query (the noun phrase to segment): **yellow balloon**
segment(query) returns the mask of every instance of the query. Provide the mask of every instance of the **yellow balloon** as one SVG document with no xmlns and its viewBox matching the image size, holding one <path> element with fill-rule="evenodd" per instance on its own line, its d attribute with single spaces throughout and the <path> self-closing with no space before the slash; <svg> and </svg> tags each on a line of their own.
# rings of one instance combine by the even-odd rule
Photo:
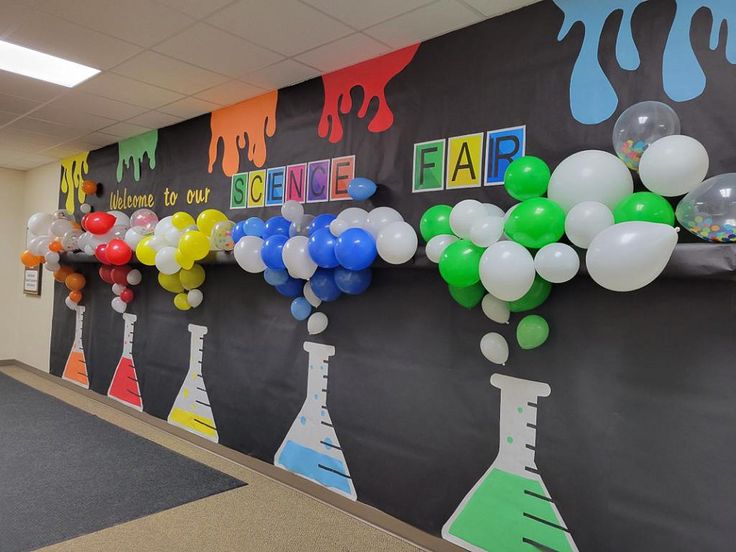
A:
<svg viewBox="0 0 736 552">
<path fill-rule="evenodd" d="M 179 278 L 182 286 L 187 290 L 195 289 L 201 286 L 205 280 L 205 270 L 200 264 L 194 264 L 191 269 L 187 270 L 183 269 L 179 272 Z"/>
<path fill-rule="evenodd" d="M 172 223 L 174 227 L 180 230 L 184 230 L 186 228 L 195 224 L 195 220 L 191 215 L 185 212 L 176 212 L 172 217 Z"/>
<path fill-rule="evenodd" d="M 182 254 L 187 257 L 194 260 L 199 260 L 203 258 L 209 253 L 210 247 L 210 241 L 207 235 L 200 231 L 187 231 L 181 236 L 178 247 Z"/>
<path fill-rule="evenodd" d="M 178 264 L 184 269 L 191 269 L 194 263 L 194 260 L 183 253 L 182 253 L 180 249 L 177 249 L 175 255 L 175 259 Z"/>
<path fill-rule="evenodd" d="M 225 214 L 218 210 L 214 209 L 206 209 L 198 215 L 196 223 L 200 231 L 209 237 L 215 224 L 221 222 L 228 220 Z"/>
<path fill-rule="evenodd" d="M 159 273 L 158 276 L 158 281 L 162 288 L 169 292 L 176 293 L 180 293 L 184 291 L 184 288 L 179 278 L 179 274 L 178 273 L 170 275 Z"/>
<path fill-rule="evenodd" d="M 147 244 L 152 240 L 152 236 L 146 236 L 140 241 L 136 247 L 135 253 L 138 260 L 143 264 L 149 266 L 154 266 L 155 264 L 156 251 Z"/>
<path fill-rule="evenodd" d="M 189 310 L 191 307 L 188 301 L 186 293 L 178 293 L 174 298 L 174 304 L 177 309 L 183 311 Z"/>
</svg>

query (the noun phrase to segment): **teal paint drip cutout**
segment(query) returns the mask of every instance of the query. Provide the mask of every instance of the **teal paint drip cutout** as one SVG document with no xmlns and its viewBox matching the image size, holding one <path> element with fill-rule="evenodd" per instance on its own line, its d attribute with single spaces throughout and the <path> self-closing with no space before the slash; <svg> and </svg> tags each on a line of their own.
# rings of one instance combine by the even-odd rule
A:
<svg viewBox="0 0 736 552">
<path fill-rule="evenodd" d="M 139 182 L 141 175 L 141 167 L 144 155 L 148 156 L 148 165 L 151 170 L 155 169 L 156 165 L 156 151 L 158 139 L 158 130 L 153 130 L 119 142 L 119 156 L 116 175 L 118 183 L 122 181 L 124 170 L 129 169 L 132 165 L 134 173 L 134 181 Z"/>
</svg>

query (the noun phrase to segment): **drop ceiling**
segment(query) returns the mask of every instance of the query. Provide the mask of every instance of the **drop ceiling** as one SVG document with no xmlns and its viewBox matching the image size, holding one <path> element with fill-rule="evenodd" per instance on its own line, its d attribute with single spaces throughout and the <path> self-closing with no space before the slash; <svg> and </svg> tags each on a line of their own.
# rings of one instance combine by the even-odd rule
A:
<svg viewBox="0 0 736 552">
<path fill-rule="evenodd" d="M 72 90 L 0 70 L 0 167 L 27 170 L 82 151 L 92 150 L 155 128 L 161 128 L 269 91 L 296 83 L 480 21 L 534 2 L 523 0 L 0 0 L 0 39 L 101 69 L 101 73 Z"/>
</svg>

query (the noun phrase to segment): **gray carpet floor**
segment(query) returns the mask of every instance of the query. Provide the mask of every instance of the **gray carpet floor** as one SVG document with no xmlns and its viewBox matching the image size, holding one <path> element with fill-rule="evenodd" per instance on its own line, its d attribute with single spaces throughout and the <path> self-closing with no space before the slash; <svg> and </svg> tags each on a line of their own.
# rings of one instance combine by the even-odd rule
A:
<svg viewBox="0 0 736 552">
<path fill-rule="evenodd" d="M 0 552 L 26 551 L 95 531 L 241 486 L 245 483 L 77 409 L 57 399 L 35 390 L 0 373 Z"/>
</svg>

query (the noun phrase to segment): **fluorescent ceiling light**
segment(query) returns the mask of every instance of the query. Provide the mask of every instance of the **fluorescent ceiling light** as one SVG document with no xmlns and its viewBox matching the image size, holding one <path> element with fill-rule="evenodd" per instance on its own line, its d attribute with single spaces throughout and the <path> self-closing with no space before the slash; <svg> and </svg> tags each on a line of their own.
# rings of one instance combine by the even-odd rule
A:
<svg viewBox="0 0 736 552">
<path fill-rule="evenodd" d="M 0 69 L 71 88 L 99 73 L 99 70 L 54 56 L 0 40 Z"/>
</svg>

